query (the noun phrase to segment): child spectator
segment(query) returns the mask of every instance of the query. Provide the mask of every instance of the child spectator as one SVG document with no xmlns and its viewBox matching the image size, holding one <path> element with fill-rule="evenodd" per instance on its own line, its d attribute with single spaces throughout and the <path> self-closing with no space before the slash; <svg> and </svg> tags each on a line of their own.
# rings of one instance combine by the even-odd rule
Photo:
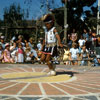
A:
<svg viewBox="0 0 100 100">
<path fill-rule="evenodd" d="M 21 43 L 18 44 L 17 57 L 17 62 L 22 63 L 24 62 L 24 52 L 23 47 Z"/>
<path fill-rule="evenodd" d="M 81 52 L 81 56 L 82 62 L 81 60 L 81 65 L 84 66 L 88 65 L 88 61 L 87 61 L 89 58 L 89 53 L 87 49 L 86 50 L 86 46 L 83 46 Z"/>
<path fill-rule="evenodd" d="M 69 60 L 71 60 L 73 66 L 74 65 L 78 65 L 78 60 L 77 62 L 79 55 L 79 51 L 77 47 L 77 45 L 78 44 L 74 43 L 73 42 L 72 47 L 70 50 L 70 55 Z"/>
<path fill-rule="evenodd" d="M 70 50 L 69 48 L 65 49 L 64 47 L 64 50 L 63 61 L 66 61 L 66 63 L 64 64 L 68 65 L 69 63 L 70 62 L 65 60 L 69 60 L 69 56 Z"/>
<path fill-rule="evenodd" d="M 26 63 L 27 61 L 31 61 L 31 48 L 29 47 L 28 46 L 25 50 L 25 59 Z"/>
<path fill-rule="evenodd" d="M 17 42 L 13 41 L 12 46 L 10 46 L 11 55 L 15 62 L 17 62 L 17 57 L 16 53 L 18 48 L 16 45 L 16 43 Z"/>
<path fill-rule="evenodd" d="M 41 51 L 42 45 L 40 40 L 39 39 L 37 46 L 38 50 Z"/>
<path fill-rule="evenodd" d="M 5 46 L 4 54 L 4 58 L 3 62 L 12 63 L 14 63 L 14 60 L 11 58 L 10 47 L 9 43 L 6 43 Z"/>
</svg>

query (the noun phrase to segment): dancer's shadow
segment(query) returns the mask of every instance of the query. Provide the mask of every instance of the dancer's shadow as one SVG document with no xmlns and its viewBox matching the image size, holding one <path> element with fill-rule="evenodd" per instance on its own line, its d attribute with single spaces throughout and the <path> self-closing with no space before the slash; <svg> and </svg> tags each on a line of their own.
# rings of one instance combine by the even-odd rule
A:
<svg viewBox="0 0 100 100">
<path fill-rule="evenodd" d="M 73 77 L 75 73 L 76 74 L 80 74 L 77 72 L 68 71 L 65 71 L 61 72 L 57 72 L 56 75 L 66 74 L 70 76 L 71 77 Z"/>
</svg>

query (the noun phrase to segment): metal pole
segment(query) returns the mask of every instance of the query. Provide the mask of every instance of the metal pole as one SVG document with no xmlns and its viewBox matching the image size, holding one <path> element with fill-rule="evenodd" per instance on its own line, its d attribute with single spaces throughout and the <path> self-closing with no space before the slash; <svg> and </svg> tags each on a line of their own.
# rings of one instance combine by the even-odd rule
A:
<svg viewBox="0 0 100 100">
<path fill-rule="evenodd" d="M 36 37 L 35 41 L 37 45 L 38 35 L 38 24 L 37 26 L 38 22 L 38 18 L 37 16 L 36 25 L 36 36 L 35 39 Z"/>
<path fill-rule="evenodd" d="M 99 3 L 100 5 L 100 0 L 98 0 L 98 6 L 97 17 L 97 34 L 99 34 L 99 27 L 98 23 L 99 17 L 99 5 L 100 7 Z"/>
<path fill-rule="evenodd" d="M 67 24 L 67 0 L 65 0 L 65 4 L 64 11 L 64 32 L 65 44 L 67 44 L 67 26 L 66 28 Z"/>
<path fill-rule="evenodd" d="M 46 0 L 47 4 L 46 3 L 47 7 L 47 14 L 49 11 L 49 5 L 48 0 Z"/>
</svg>

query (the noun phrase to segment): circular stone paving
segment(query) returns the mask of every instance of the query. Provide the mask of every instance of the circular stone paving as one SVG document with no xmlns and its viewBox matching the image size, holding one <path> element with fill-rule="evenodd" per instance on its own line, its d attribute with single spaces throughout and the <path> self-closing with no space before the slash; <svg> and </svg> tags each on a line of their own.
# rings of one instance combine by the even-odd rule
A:
<svg viewBox="0 0 100 100">
<path fill-rule="evenodd" d="M 56 68 L 57 74 L 56 76 L 47 76 L 47 72 L 49 71 L 46 65 L 26 65 L 28 64 L 22 65 L 12 64 L 6 65 L 5 63 L 4 67 L 1 67 L 3 65 L 0 65 L 1 69 L 0 67 L 0 100 L 71 100 L 100 100 L 100 72 L 99 74 L 100 69 L 96 69 L 96 71 L 93 70 L 95 69 L 87 70 L 86 67 L 84 72 L 84 70 L 81 69 L 85 67 L 80 67 L 79 68 L 75 66 L 73 68 L 71 67 L 65 67 L 60 65 Z"/>
<path fill-rule="evenodd" d="M 29 82 L 38 83 L 36 82 L 46 83 L 46 82 L 50 83 L 53 82 L 51 83 L 60 82 L 64 82 L 72 78 L 68 75 L 66 74 L 65 74 L 53 76 L 47 76 L 47 73 L 45 72 L 20 72 L 16 73 L 17 72 L 13 73 L 6 73 L 1 75 L 1 78 L 5 80 L 8 80 L 12 82 L 27 82 L 25 83 Z"/>
</svg>

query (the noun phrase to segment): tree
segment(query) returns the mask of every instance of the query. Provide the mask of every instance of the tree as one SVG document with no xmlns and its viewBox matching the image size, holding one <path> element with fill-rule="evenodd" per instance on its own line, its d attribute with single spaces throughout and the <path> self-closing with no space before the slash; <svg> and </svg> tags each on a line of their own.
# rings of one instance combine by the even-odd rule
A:
<svg viewBox="0 0 100 100">
<path fill-rule="evenodd" d="M 94 7 L 93 4 L 98 0 L 67 0 L 67 22 L 69 27 L 68 28 L 68 32 L 71 33 L 72 29 L 75 28 L 80 35 L 82 33 L 84 28 L 90 29 L 94 29 L 92 28 L 96 27 L 97 23 L 96 19 L 97 17 L 96 18 L 97 14 L 97 7 Z M 52 12 L 55 16 L 55 18 L 58 24 L 64 28 L 64 6 L 65 0 L 61 0 L 63 4 L 63 7 L 60 6 L 58 9 L 57 4 L 58 1 L 56 0 L 38 0 L 39 3 L 40 1 L 42 5 L 41 6 L 42 8 L 46 8 L 44 11 L 44 13 L 47 8 L 51 9 L 53 9 Z M 89 7 L 91 9 L 84 10 L 82 9 L 85 7 Z M 26 0 L 29 3 L 34 1 L 31 0 Z M 60 3 L 59 5 L 61 5 Z"/>
<path fill-rule="evenodd" d="M 25 14 L 23 8 L 22 10 L 19 4 L 17 5 L 13 3 L 10 7 L 7 8 L 7 6 L 4 10 L 4 20 L 6 28 L 12 28 L 12 29 L 11 29 L 6 32 L 6 36 L 8 39 L 12 39 L 10 38 L 15 34 L 17 34 L 18 30 L 17 29 L 13 29 L 13 28 L 17 27 L 21 26 L 22 24 L 23 26 L 28 25 L 24 23 L 24 25 L 23 23 L 23 20 L 25 20 L 24 17 L 25 19 Z M 21 31 L 20 31 L 21 33 L 23 32 Z"/>
<path fill-rule="evenodd" d="M 95 0 L 88 0 L 90 1 L 86 0 L 67 0 L 67 17 L 68 29 L 68 33 L 71 33 L 72 29 L 75 28 L 79 34 L 80 35 L 83 31 L 84 28 L 90 29 L 94 29 L 92 28 L 96 27 L 97 23 L 96 19 L 97 17 L 97 7 L 94 7 L 93 4 L 97 1 Z M 58 9 L 54 9 L 53 12 L 55 16 L 57 23 L 64 28 L 64 8 L 60 8 Z M 85 7 L 89 7 L 91 9 L 84 10 L 82 9 Z M 61 0 L 64 5 L 65 1 L 66 0 Z"/>
</svg>

